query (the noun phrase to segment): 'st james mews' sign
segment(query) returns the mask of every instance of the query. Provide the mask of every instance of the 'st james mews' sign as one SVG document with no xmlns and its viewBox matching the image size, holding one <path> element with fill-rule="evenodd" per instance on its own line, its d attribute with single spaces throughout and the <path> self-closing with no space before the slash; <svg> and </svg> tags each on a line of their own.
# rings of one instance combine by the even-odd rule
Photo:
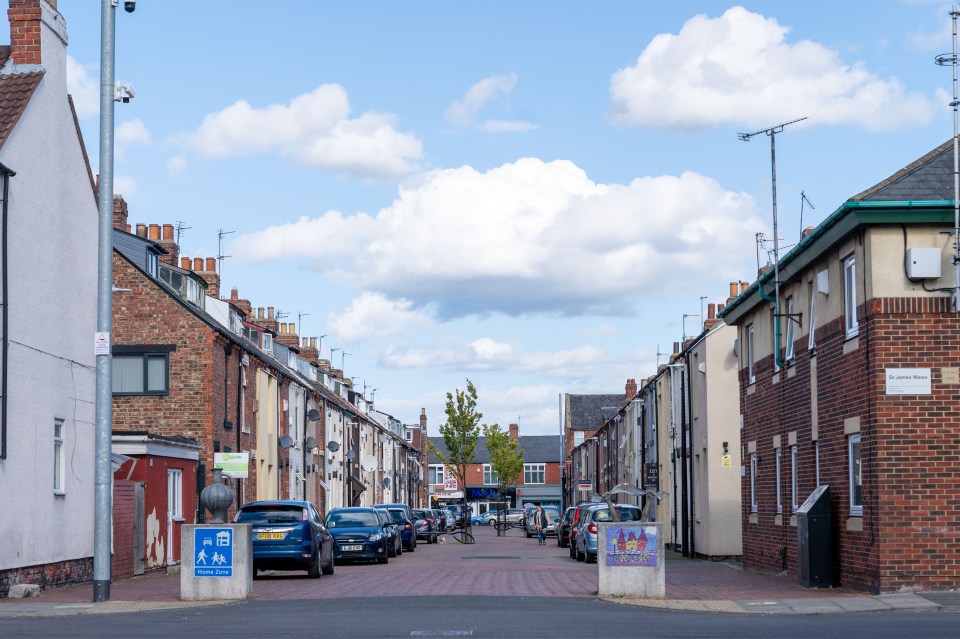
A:
<svg viewBox="0 0 960 639">
<path fill-rule="evenodd" d="M 909 368 L 895 369 L 887 368 L 885 372 L 886 394 L 893 395 L 931 394 L 931 368 Z"/>
</svg>

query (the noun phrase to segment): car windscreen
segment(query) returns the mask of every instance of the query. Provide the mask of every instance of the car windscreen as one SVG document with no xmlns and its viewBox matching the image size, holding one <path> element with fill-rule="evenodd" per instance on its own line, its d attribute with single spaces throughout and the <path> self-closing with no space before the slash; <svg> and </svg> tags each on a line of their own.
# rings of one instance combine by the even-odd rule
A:
<svg viewBox="0 0 960 639">
<path fill-rule="evenodd" d="M 400 523 L 405 523 L 409 521 L 405 514 L 402 510 L 398 509 L 388 509 L 388 512 L 393 521 Z"/>
<path fill-rule="evenodd" d="M 328 515 L 327 522 L 327 528 L 333 528 L 368 527 L 380 526 L 380 522 L 379 518 L 374 512 L 364 511 L 349 511 L 345 512 L 332 512 Z"/>
<path fill-rule="evenodd" d="M 641 509 L 624 507 L 618 507 L 617 512 L 619 517 L 619 521 L 641 521 Z M 614 520 L 608 508 L 600 508 L 593 512 L 592 518 L 594 522 L 609 522 Z"/>
<path fill-rule="evenodd" d="M 270 506 L 257 506 L 241 508 L 235 520 L 238 523 L 300 523 L 304 518 L 304 510 L 302 507 L 290 505 L 274 505 Z"/>
</svg>

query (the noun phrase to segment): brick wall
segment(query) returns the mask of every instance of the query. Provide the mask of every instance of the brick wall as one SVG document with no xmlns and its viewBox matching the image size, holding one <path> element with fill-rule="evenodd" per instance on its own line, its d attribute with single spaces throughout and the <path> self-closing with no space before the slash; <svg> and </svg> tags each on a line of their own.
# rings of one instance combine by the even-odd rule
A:
<svg viewBox="0 0 960 639">
<path fill-rule="evenodd" d="M 56 587 L 93 581 L 93 557 L 78 559 L 4 570 L 0 570 L 0 598 L 6 598 L 11 586 L 21 584 L 32 584 L 39 585 L 44 590 Z"/>
<path fill-rule="evenodd" d="M 797 571 L 797 528 L 792 525 L 790 433 L 795 433 L 798 456 L 798 500 L 801 504 L 816 486 L 815 447 L 819 444 L 820 483 L 830 486 L 835 581 L 842 586 L 875 592 L 892 592 L 904 589 L 946 589 L 960 586 L 960 552 L 956 549 L 960 530 L 960 442 L 960 383 L 944 383 L 944 369 L 956 373 L 960 348 L 960 320 L 949 312 L 947 298 L 928 298 L 919 300 L 878 299 L 857 310 L 861 320 L 856 340 L 845 340 L 842 317 L 816 330 L 817 441 L 812 430 L 811 359 L 805 336 L 795 344 L 796 359 L 789 367 L 775 373 L 772 356 L 756 364 L 756 382 L 750 392 L 745 371 L 741 371 L 741 409 L 744 415 L 743 450 L 747 472 L 742 483 L 744 567 L 766 572 Z M 931 368 L 933 392 L 929 395 L 886 395 L 884 368 Z M 857 422 L 860 434 L 863 481 L 863 518 L 850 517 L 847 422 Z M 755 440 L 758 454 L 758 510 L 755 523 L 750 523 L 750 474 L 748 443 Z M 780 524 L 776 518 L 775 436 L 780 436 L 782 516 Z"/>
</svg>

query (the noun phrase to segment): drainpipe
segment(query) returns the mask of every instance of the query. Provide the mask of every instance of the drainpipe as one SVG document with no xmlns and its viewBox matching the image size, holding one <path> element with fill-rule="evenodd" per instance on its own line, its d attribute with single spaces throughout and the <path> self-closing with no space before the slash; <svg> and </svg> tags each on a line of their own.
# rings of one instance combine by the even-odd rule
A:
<svg viewBox="0 0 960 639">
<path fill-rule="evenodd" d="M 681 417 L 680 421 L 681 435 L 681 462 L 680 466 L 681 470 L 681 524 L 682 530 L 681 534 L 682 556 L 689 557 L 689 516 L 688 509 L 689 497 L 688 492 L 687 423 L 687 396 L 688 388 L 686 384 L 685 371 L 681 368 L 680 379 Z M 686 363 L 683 368 L 687 368 Z"/>
<path fill-rule="evenodd" d="M 688 518 L 692 524 L 689 528 L 689 543 L 690 549 L 688 555 L 691 558 L 695 557 L 694 545 L 696 525 L 695 508 L 695 493 L 694 470 L 693 460 L 694 456 L 691 450 L 691 454 L 689 460 L 689 500 L 684 500 L 689 509 Z M 692 415 L 693 411 L 691 369 L 689 362 L 686 368 L 686 378 L 687 394 L 690 407 L 690 421 L 693 422 Z M 692 423 L 691 424 L 691 440 L 693 437 Z M 693 448 L 695 444 L 691 441 L 691 448 Z"/>
<path fill-rule="evenodd" d="M 242 429 L 241 418 L 241 401 L 243 378 L 243 349 L 238 348 L 237 388 L 236 405 L 236 422 L 235 426 L 236 432 L 236 449 L 238 453 L 242 451 L 241 433 Z M 243 498 L 242 491 L 243 480 L 239 478 L 236 479 L 237 484 L 236 493 L 238 510 L 242 505 Z"/>
<path fill-rule="evenodd" d="M 2 369 L 0 369 L 0 460 L 7 459 L 7 411 L 8 357 L 9 336 L 8 329 L 8 310 L 9 306 L 8 287 L 8 214 L 9 178 L 15 176 L 15 172 L 0 163 L 0 175 L 2 175 L 2 248 L 0 248 L 0 268 L 2 268 L 2 330 L 2 345 L 0 349 L 2 353 Z"/>
</svg>

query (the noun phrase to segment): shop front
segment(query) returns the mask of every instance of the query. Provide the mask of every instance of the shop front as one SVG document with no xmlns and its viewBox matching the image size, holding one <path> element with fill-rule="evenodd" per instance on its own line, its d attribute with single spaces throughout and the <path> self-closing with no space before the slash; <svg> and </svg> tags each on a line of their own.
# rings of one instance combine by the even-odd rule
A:
<svg viewBox="0 0 960 639">
<path fill-rule="evenodd" d="M 558 484 L 544 484 L 533 487 L 522 486 L 517 489 L 518 506 L 523 507 L 528 504 L 539 504 L 543 506 L 555 506 L 558 510 L 561 505 L 561 486 Z"/>
</svg>

